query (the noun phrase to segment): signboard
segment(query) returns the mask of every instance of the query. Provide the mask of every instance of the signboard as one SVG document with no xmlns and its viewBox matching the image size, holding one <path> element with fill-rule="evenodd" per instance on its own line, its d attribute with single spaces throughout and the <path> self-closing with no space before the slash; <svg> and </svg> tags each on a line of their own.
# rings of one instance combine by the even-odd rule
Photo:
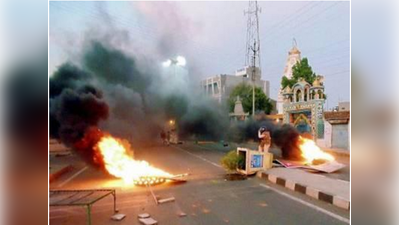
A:
<svg viewBox="0 0 399 225">
<path fill-rule="evenodd" d="M 245 162 L 245 166 L 241 168 L 237 168 L 238 172 L 249 175 L 249 174 L 253 174 L 259 171 L 265 170 L 271 168 L 272 166 L 273 155 L 271 153 L 265 152 L 260 152 L 255 150 L 251 150 L 246 148 L 242 148 L 238 147 L 237 150 L 237 154 L 243 157 Z"/>
<path fill-rule="evenodd" d="M 263 168 L 263 155 L 253 154 L 255 155 L 251 155 L 251 160 L 250 164 L 251 166 L 249 167 L 254 168 Z"/>
</svg>

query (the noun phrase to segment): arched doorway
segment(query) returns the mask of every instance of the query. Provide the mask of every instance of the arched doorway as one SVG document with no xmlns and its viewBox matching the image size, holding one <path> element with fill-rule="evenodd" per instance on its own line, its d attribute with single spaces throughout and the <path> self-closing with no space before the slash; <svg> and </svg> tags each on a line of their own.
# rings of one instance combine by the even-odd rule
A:
<svg viewBox="0 0 399 225">
<path fill-rule="evenodd" d="M 302 99 L 302 92 L 299 88 L 296 92 L 296 102 L 300 102 Z"/>
<path fill-rule="evenodd" d="M 308 119 L 305 114 L 301 113 L 296 119 L 294 122 L 294 126 L 298 131 L 298 132 L 302 134 L 304 133 L 309 134 L 311 135 L 312 133 L 311 124 L 309 120 Z"/>
</svg>

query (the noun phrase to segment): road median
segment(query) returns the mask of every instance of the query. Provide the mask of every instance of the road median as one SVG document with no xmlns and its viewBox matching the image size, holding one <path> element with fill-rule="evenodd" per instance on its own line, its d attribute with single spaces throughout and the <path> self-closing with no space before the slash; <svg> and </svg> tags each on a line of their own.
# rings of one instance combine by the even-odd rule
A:
<svg viewBox="0 0 399 225">
<path fill-rule="evenodd" d="M 340 180 L 331 178 L 318 174 L 309 173 L 298 169 L 277 168 L 273 168 L 266 171 L 262 172 L 258 174 L 262 179 L 265 179 L 275 184 L 282 186 L 291 190 L 305 194 L 311 197 L 334 205 L 340 208 L 348 210 L 350 209 L 350 185 L 349 181 Z"/>
</svg>

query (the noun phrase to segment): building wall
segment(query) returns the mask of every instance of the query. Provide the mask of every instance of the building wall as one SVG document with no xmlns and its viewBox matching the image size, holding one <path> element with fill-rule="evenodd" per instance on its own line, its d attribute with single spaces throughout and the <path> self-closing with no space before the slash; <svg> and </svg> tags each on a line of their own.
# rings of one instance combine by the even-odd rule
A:
<svg viewBox="0 0 399 225">
<path fill-rule="evenodd" d="M 348 130 L 349 132 L 348 124 L 335 124 L 333 125 L 332 126 L 332 133 L 331 138 L 332 144 L 332 148 L 349 149 L 349 135 Z"/>
<path fill-rule="evenodd" d="M 332 147 L 332 126 L 329 122 L 324 120 L 324 145 L 320 145 L 323 147 L 330 148 Z"/>
<path fill-rule="evenodd" d="M 338 105 L 338 111 L 350 111 L 350 102 L 339 102 Z"/>
<path fill-rule="evenodd" d="M 210 96 L 216 100 L 220 103 L 226 102 L 230 95 L 233 89 L 238 85 L 242 83 L 245 83 L 252 86 L 252 81 L 250 77 L 241 75 L 233 75 L 222 74 L 207 78 L 201 81 L 201 86 L 204 93 Z M 255 86 L 261 88 L 266 95 L 270 97 L 270 85 L 269 81 L 257 79 L 255 82 Z"/>
</svg>

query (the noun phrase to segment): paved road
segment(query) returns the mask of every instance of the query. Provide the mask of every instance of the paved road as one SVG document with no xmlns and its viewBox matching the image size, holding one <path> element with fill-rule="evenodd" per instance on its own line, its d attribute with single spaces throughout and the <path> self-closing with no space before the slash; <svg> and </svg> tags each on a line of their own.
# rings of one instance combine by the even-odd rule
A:
<svg viewBox="0 0 399 225">
<path fill-rule="evenodd" d="M 112 213 L 112 197 L 108 197 L 95 204 L 92 210 L 93 224 L 139 224 L 137 220 L 137 214 L 144 212 L 150 213 L 161 224 L 239 224 L 343 224 L 348 224 L 349 212 L 285 189 L 255 177 L 250 178 L 244 181 L 227 181 L 223 178 L 225 173 L 218 163 L 223 152 L 206 149 L 192 144 L 185 144 L 171 147 L 160 146 L 142 149 L 135 152 L 136 158 L 147 160 L 153 165 L 174 174 L 185 173 L 190 173 L 187 183 L 175 185 L 169 184 L 164 184 L 153 188 L 155 194 L 161 197 L 175 197 L 175 202 L 156 205 L 149 191 L 143 187 L 125 186 L 121 181 L 85 165 L 74 156 L 69 156 L 53 159 L 52 163 L 56 163 L 68 161 L 74 164 L 75 169 L 51 184 L 51 188 L 80 189 L 115 187 L 117 191 L 117 202 L 120 212 L 128 215 L 122 222 L 116 222 L 109 220 Z M 50 224 L 72 224 L 77 225 L 86 223 L 86 217 L 85 210 L 81 207 L 50 207 Z M 187 213 L 187 217 L 178 217 L 179 212 Z"/>
<path fill-rule="evenodd" d="M 228 143 L 231 145 L 227 146 L 223 146 L 221 143 L 217 142 L 213 142 L 215 143 L 209 143 L 200 145 L 196 145 L 193 143 L 187 143 L 191 146 L 192 146 L 203 149 L 204 150 L 226 152 L 236 149 L 238 147 L 243 147 L 253 149 L 257 149 L 258 143 L 250 143 L 252 142 L 242 144 L 232 143 Z M 323 174 L 323 176 L 326 176 L 330 178 L 348 181 L 350 180 L 350 157 L 332 153 L 336 160 L 337 161 L 345 165 L 346 165 L 346 167 L 336 172 L 329 174 Z M 279 156 L 280 158 L 281 152 L 278 148 L 271 148 L 271 151 L 277 159 Z"/>
</svg>

